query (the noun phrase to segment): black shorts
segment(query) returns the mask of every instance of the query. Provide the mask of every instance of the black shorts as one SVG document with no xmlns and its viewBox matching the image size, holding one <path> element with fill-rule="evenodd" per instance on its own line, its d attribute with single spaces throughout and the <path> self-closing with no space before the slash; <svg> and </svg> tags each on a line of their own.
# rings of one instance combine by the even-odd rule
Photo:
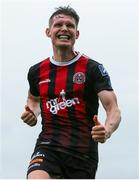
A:
<svg viewBox="0 0 139 180">
<path fill-rule="evenodd" d="M 80 158 L 76 157 L 66 153 L 58 151 L 55 151 L 41 147 L 37 147 L 32 155 L 30 163 L 28 168 L 27 175 L 31 172 L 35 170 L 43 170 L 47 172 L 51 177 L 57 179 L 55 178 L 61 179 L 59 178 L 70 179 L 95 179 L 95 176 L 97 168 L 97 163 L 95 162 L 94 164 L 87 156 Z"/>
</svg>

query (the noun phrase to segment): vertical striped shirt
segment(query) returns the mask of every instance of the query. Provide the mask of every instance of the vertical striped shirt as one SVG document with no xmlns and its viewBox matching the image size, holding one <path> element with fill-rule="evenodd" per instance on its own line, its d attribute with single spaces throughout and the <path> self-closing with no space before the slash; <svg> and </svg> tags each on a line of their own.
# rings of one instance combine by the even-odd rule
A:
<svg viewBox="0 0 139 180">
<path fill-rule="evenodd" d="M 61 151 L 82 153 L 87 155 L 92 154 L 90 155 L 97 159 L 98 152 L 97 147 L 97 143 L 92 140 L 91 134 L 91 130 L 94 125 L 92 119 L 95 114 L 98 114 L 98 109 L 99 105 L 98 100 L 98 93 L 103 90 L 112 90 L 110 79 L 108 74 L 103 65 L 97 62 L 82 54 L 78 53 L 79 54 L 70 61 L 62 62 L 58 62 L 51 58 L 46 59 L 33 66 L 29 69 L 28 78 L 30 89 L 31 94 L 35 96 L 40 96 L 40 101 L 42 121 L 42 131 L 39 136 L 39 143 L 43 144 L 52 149 Z"/>
</svg>

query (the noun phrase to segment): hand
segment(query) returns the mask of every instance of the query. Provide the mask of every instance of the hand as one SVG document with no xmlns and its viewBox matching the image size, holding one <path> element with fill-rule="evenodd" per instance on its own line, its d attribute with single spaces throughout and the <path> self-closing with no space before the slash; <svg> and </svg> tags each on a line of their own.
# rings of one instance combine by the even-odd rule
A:
<svg viewBox="0 0 139 180">
<path fill-rule="evenodd" d="M 35 126 L 37 122 L 37 118 L 33 112 L 29 107 L 29 106 L 26 105 L 25 108 L 25 110 L 21 116 L 21 120 L 22 119 L 24 123 L 28 124 L 30 126 Z"/>
<path fill-rule="evenodd" d="M 103 143 L 107 140 L 108 136 L 108 134 L 106 130 L 105 126 L 102 125 L 99 121 L 97 115 L 94 115 L 93 120 L 95 124 L 94 128 L 93 126 L 92 129 L 91 134 L 93 139 L 94 139 L 95 142 L 98 142 Z"/>
</svg>

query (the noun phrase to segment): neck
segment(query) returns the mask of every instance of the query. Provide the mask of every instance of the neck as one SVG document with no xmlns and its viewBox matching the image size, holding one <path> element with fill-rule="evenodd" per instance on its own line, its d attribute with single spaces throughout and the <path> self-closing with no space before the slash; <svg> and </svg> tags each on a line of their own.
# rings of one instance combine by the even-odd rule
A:
<svg viewBox="0 0 139 180">
<path fill-rule="evenodd" d="M 73 49 L 62 48 L 60 49 L 53 48 L 54 56 L 53 57 L 56 61 L 63 62 L 68 61 L 73 58 L 75 57 L 76 53 Z"/>
</svg>

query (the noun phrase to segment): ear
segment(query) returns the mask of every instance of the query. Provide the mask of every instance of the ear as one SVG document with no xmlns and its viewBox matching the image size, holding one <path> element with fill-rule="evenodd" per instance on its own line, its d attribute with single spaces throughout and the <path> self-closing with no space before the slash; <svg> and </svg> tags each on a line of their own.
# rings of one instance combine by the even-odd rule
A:
<svg viewBox="0 0 139 180">
<path fill-rule="evenodd" d="M 51 36 L 50 31 L 49 27 L 48 29 L 47 27 L 45 32 L 48 38 L 49 37 Z"/>
<path fill-rule="evenodd" d="M 78 39 L 80 34 L 78 29 L 76 32 L 76 39 Z"/>
</svg>

